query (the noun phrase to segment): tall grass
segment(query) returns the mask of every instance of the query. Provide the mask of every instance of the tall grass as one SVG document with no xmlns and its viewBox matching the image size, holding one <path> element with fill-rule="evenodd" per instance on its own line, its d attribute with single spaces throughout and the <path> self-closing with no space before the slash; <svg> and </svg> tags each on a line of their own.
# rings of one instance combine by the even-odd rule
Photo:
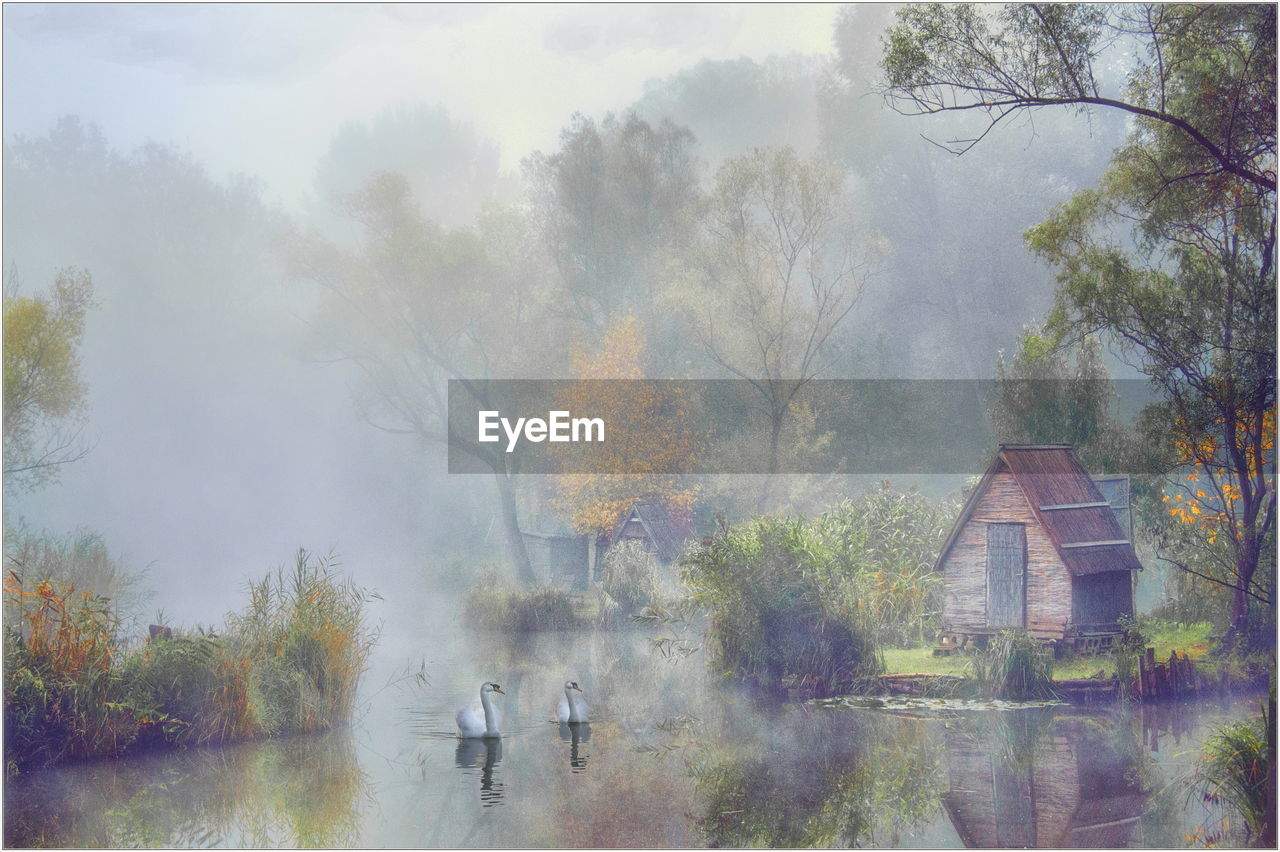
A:
<svg viewBox="0 0 1280 852">
<path fill-rule="evenodd" d="M 1039 641 L 1024 630 L 1012 629 L 1002 631 L 993 638 L 987 648 L 977 651 L 971 658 L 969 664 L 970 675 L 989 697 L 1013 699 L 1052 697 L 1053 653 Z"/>
<path fill-rule="evenodd" d="M 1274 847 L 1276 842 L 1276 797 L 1274 723 L 1274 692 L 1270 710 L 1264 706 L 1260 715 L 1250 720 L 1232 722 L 1217 728 L 1204 743 L 1196 770 L 1196 787 L 1206 802 L 1217 805 L 1243 819 L 1246 843 L 1261 847 Z M 1223 836 L 1229 833 L 1224 821 Z"/>
<path fill-rule="evenodd" d="M 620 615 L 627 616 L 658 600 L 658 571 L 655 557 L 640 540 L 627 540 L 618 543 L 607 552 L 601 574 L 601 582 L 604 590 L 620 607 Z"/>
<path fill-rule="evenodd" d="M 500 579 L 495 571 L 486 571 L 468 591 L 464 603 L 464 616 L 469 623 L 480 628 L 518 633 L 572 629 L 582 625 L 574 610 L 572 598 L 566 591 L 551 587 L 519 588 Z"/>
<path fill-rule="evenodd" d="M 787 687 L 812 687 L 819 695 L 849 690 L 860 679 L 884 670 L 874 642 L 874 631 L 855 575 L 841 572 L 821 525 L 799 519 L 765 517 L 730 528 L 688 553 L 684 578 L 693 595 L 711 614 L 709 637 L 715 667 L 735 678 L 775 692 Z"/>
<path fill-rule="evenodd" d="M 4 698 L 6 770 L 9 774 L 71 758 L 113 756 L 131 748 L 230 742 L 267 735 L 321 730 L 343 723 L 353 712 L 356 690 L 376 636 L 364 625 L 363 611 L 369 595 L 337 577 L 330 563 L 299 550 L 292 573 L 281 571 L 249 586 L 251 602 L 244 612 L 229 616 L 222 634 L 181 634 L 131 648 L 124 642 L 108 600 L 47 579 L 28 589 L 15 572 L 6 580 L 5 669 Z"/>
</svg>

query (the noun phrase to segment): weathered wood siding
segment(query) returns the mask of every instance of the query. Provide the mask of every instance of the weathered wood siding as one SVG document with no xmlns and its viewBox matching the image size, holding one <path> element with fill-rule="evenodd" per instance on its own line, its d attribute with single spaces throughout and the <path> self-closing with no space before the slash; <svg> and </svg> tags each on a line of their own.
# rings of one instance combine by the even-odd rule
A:
<svg viewBox="0 0 1280 852">
<path fill-rule="evenodd" d="M 991 523 L 1021 523 L 1026 525 L 1027 563 L 1026 612 L 1028 623 L 1066 625 L 1072 616 L 1072 588 L 1071 579 L 1046 532 L 1041 528 L 1025 496 L 1009 471 L 1001 471 L 992 477 L 943 564 L 945 593 L 944 618 L 946 629 L 956 632 L 988 630 L 987 569 L 987 525 Z"/>
</svg>

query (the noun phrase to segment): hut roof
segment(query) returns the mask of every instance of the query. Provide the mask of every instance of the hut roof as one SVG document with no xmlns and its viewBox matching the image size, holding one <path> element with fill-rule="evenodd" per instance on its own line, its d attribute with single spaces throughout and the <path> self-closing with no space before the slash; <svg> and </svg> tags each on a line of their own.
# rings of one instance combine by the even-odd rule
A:
<svg viewBox="0 0 1280 852">
<path fill-rule="evenodd" d="M 1073 576 L 1120 570 L 1142 570 L 1126 530 L 1122 528 L 1110 505 L 1081 463 L 1070 444 L 1023 445 L 1007 444 L 1001 446 L 978 486 L 969 497 L 935 564 L 935 569 L 939 568 L 994 477 L 1005 470 L 1011 473 L 1028 501 L 1035 516 L 1049 536 L 1059 556 Z"/>
<path fill-rule="evenodd" d="M 616 527 L 610 541 L 610 545 L 616 544 L 627 524 L 633 519 L 638 520 L 644 529 L 659 559 L 663 562 L 672 562 L 679 556 L 687 535 L 683 529 L 675 523 L 662 505 L 652 502 L 637 502 Z"/>
</svg>

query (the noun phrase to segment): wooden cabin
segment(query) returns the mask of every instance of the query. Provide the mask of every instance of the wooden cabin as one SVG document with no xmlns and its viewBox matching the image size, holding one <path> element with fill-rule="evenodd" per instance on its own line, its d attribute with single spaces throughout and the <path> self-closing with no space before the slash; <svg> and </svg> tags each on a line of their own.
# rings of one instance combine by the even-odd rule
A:
<svg viewBox="0 0 1280 852">
<path fill-rule="evenodd" d="M 675 522 L 662 504 L 651 502 L 636 502 L 615 528 L 612 534 L 601 539 L 598 545 L 600 549 L 598 556 L 602 560 L 605 552 L 620 542 L 628 540 L 640 540 L 662 565 L 670 565 L 679 558 L 689 531 L 682 525 Z"/>
<path fill-rule="evenodd" d="M 589 552 L 589 542 L 586 536 L 569 533 L 539 533 L 524 531 L 523 535 L 530 562 L 535 575 L 541 583 L 571 590 L 581 590 L 587 587 L 590 579 Z"/>
<path fill-rule="evenodd" d="M 1128 519 L 1127 484 L 1111 476 L 1104 485 L 1113 498 L 1109 500 L 1081 464 L 1070 444 L 1002 446 L 966 503 L 934 566 L 945 578 L 943 645 L 981 641 L 1004 628 L 1023 627 L 1045 641 L 1065 641 L 1087 651 L 1107 647 L 1119 630 L 1118 619 L 1134 614 L 1133 571 L 1142 570 L 1133 547 Z"/>
</svg>

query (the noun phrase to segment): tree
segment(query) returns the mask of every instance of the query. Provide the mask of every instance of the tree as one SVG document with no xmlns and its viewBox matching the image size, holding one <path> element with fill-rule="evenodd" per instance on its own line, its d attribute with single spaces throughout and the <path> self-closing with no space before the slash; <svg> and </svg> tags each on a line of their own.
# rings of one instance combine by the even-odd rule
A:
<svg viewBox="0 0 1280 852">
<path fill-rule="evenodd" d="M 1265 425 L 1276 404 L 1275 361 L 1275 8 L 1239 5 L 1106 7 L 1021 5 L 1005 7 L 992 21 L 970 5 L 903 9 L 883 56 L 889 96 L 919 113 L 976 109 L 986 113 L 992 126 L 1017 111 L 1055 105 L 1117 108 L 1134 115 L 1133 128 L 1097 189 L 1082 191 L 1027 234 L 1032 249 L 1056 269 L 1061 287 L 1049 327 L 1064 339 L 1105 332 L 1167 399 L 1152 418 L 1182 451 L 1177 462 L 1215 473 L 1233 560 L 1225 576 L 1175 559 L 1174 564 L 1233 591 L 1228 642 L 1245 636 L 1258 568 L 1274 550 L 1276 497 L 1271 474 L 1275 456 Z M 1138 48 L 1123 97 L 1102 96 L 1096 60 L 1108 46 Z M 956 144 L 958 153 L 970 149 L 979 137 Z"/>
<path fill-rule="evenodd" d="M 567 313 L 599 335 L 615 315 L 636 315 L 654 335 L 663 335 L 667 325 L 654 313 L 661 282 L 661 264 L 674 247 L 685 245 L 698 195 L 694 140 L 690 131 L 665 120 L 653 126 L 632 113 L 621 120 L 610 114 L 600 123 L 578 114 L 561 134 L 560 150 L 552 154 L 533 153 L 523 165 L 546 244 L 556 266 L 566 297 Z"/>
<path fill-rule="evenodd" d="M 1074 446 L 1086 469 L 1095 472 L 1115 471 L 1133 458 L 1130 433 L 1112 417 L 1110 408 L 1116 394 L 1111 375 L 1103 360 L 1101 342 L 1095 337 L 1086 337 L 1073 347 L 1064 346 L 1051 335 L 1027 331 L 1012 362 L 1006 365 L 1003 354 L 998 358 L 996 376 L 996 403 L 991 413 L 997 439 L 1000 443 L 1068 443 Z"/>
<path fill-rule="evenodd" d="M 686 401 L 678 388 L 671 388 L 658 381 L 645 381 L 643 329 L 633 316 L 614 320 L 595 354 L 581 351 L 574 354 L 574 375 L 579 381 L 572 383 L 562 406 L 569 411 L 589 411 L 612 424 L 626 424 L 610 433 L 605 442 L 594 445 L 573 445 L 572 454 L 587 454 L 598 472 L 561 474 L 555 478 L 556 504 L 567 514 L 572 528 L 584 533 L 610 533 L 636 501 L 660 502 L 674 518 L 688 522 L 697 488 L 689 487 L 680 476 L 659 472 L 685 463 L 693 451 L 693 438 L 686 423 Z"/>
<path fill-rule="evenodd" d="M 84 457 L 88 450 L 81 437 L 84 420 L 86 386 L 81 377 L 79 351 L 87 312 L 93 304 L 93 282 L 88 270 L 69 268 L 58 271 L 50 296 L 20 297 L 16 272 L 11 266 L 3 297 L 4 366 L 3 407 L 4 452 L 3 459 L 6 490 L 30 490 L 55 480 L 61 466 Z"/>
<path fill-rule="evenodd" d="M 698 341 L 708 358 L 731 375 L 746 381 L 756 390 L 769 436 L 768 474 L 779 470 L 779 441 L 794 404 L 806 386 L 835 362 L 833 334 L 849 316 L 863 291 L 866 254 L 856 243 L 854 226 L 848 219 L 842 172 L 818 159 L 801 159 L 790 149 L 759 149 L 726 162 L 717 173 L 715 191 L 704 218 L 702 239 L 693 263 L 694 287 L 684 288 L 683 304 Z"/>
<path fill-rule="evenodd" d="M 427 446 L 449 443 L 448 382 L 455 379 L 486 408 L 493 408 L 479 379 L 519 377 L 521 369 L 536 372 L 548 339 L 557 340 L 556 328 L 543 313 L 537 262 L 528 246 L 532 231 L 518 212 L 490 210 L 474 227 L 447 230 L 425 219 L 418 211 L 405 178 L 393 173 L 379 173 L 360 191 L 345 198 L 344 210 L 362 229 L 358 247 L 350 253 L 317 234 L 295 236 L 289 254 L 295 273 L 324 287 L 331 296 L 320 328 L 329 347 L 358 368 L 363 379 L 361 406 L 370 424 L 386 431 L 416 436 Z M 522 581 L 535 581 L 519 523 L 512 469 L 504 452 L 468 440 L 454 444 L 476 455 L 495 475 L 509 555 Z"/>
<path fill-rule="evenodd" d="M 889 31 L 882 65 L 888 79 L 884 91 L 892 106 L 913 115 L 972 110 L 984 114 L 988 125 L 974 138 L 949 140 L 944 146 L 956 154 L 969 150 L 1005 118 L 1042 107 L 1063 106 L 1083 111 L 1093 107 L 1116 109 L 1141 117 L 1149 126 L 1179 137 L 1188 149 L 1190 174 L 1231 176 L 1259 191 L 1275 192 L 1275 8 L 1267 5 L 1174 5 L 1008 4 L 995 11 L 971 4 L 935 5 L 909 5 L 898 12 L 899 23 Z M 1102 59 L 1109 49 L 1116 55 L 1136 48 L 1126 96 L 1107 92 Z"/>
</svg>

